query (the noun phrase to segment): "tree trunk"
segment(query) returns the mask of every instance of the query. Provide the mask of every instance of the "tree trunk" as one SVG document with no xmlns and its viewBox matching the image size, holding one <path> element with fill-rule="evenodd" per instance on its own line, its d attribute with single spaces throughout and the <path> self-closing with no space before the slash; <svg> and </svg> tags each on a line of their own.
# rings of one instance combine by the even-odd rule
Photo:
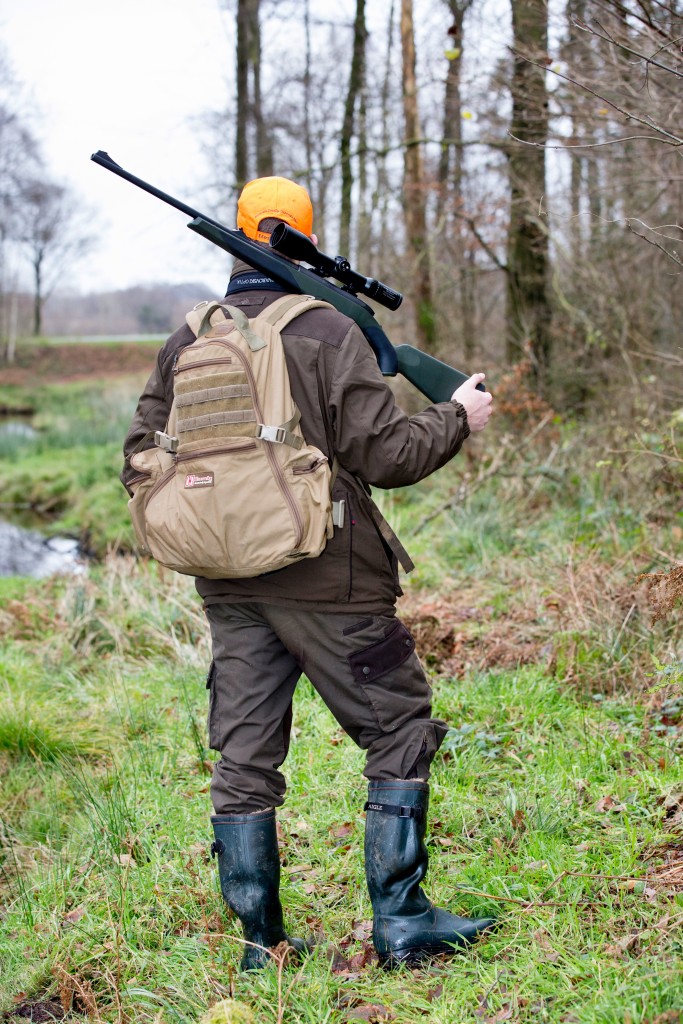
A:
<svg viewBox="0 0 683 1024">
<path fill-rule="evenodd" d="M 513 47 L 514 57 L 511 87 L 512 99 L 512 134 L 530 145 L 512 144 L 508 152 L 511 198 L 507 251 L 506 355 L 510 363 L 518 362 L 525 354 L 530 355 L 534 375 L 540 388 L 544 387 L 551 354 L 551 310 L 548 281 L 548 233 L 545 212 L 545 147 L 548 130 L 548 104 L 544 67 L 547 60 L 547 0 L 512 0 Z M 537 61 L 542 67 L 529 62 Z"/>
<path fill-rule="evenodd" d="M 463 57 L 464 39 L 463 30 L 465 14 L 473 0 L 444 0 L 453 20 L 448 32 L 451 54 L 446 56 L 448 63 L 444 94 L 442 144 L 438 170 L 439 190 L 439 215 L 451 192 L 456 205 L 460 202 L 462 197 L 462 124 L 461 73 Z"/>
<path fill-rule="evenodd" d="M 39 337 L 42 332 L 42 318 L 43 296 L 42 289 L 43 285 L 42 280 L 42 264 L 43 260 L 42 253 L 37 253 L 33 263 L 34 276 L 33 327 L 33 337 Z"/>
<path fill-rule="evenodd" d="M 260 0 L 238 0 L 237 7 L 236 69 L 237 105 L 235 148 L 235 178 L 238 191 L 255 175 L 259 176 L 270 175 L 273 171 L 273 156 L 272 141 L 264 119 L 261 94 Z"/>
<path fill-rule="evenodd" d="M 259 0 L 251 0 L 249 9 L 250 17 L 249 54 L 253 87 L 252 104 L 253 118 L 255 130 L 256 160 L 256 173 L 258 177 L 273 175 L 273 150 L 271 134 L 264 117 L 261 92 L 261 43 L 259 9 Z"/>
<path fill-rule="evenodd" d="M 388 228 L 388 214 L 390 194 L 390 187 L 387 166 L 387 158 L 390 142 L 390 93 L 392 57 L 394 32 L 394 0 L 391 0 L 388 15 L 386 37 L 386 53 L 380 98 L 381 102 L 382 143 L 381 152 L 377 161 L 376 188 L 373 194 L 373 208 L 379 210 L 378 223 L 379 238 L 377 250 L 378 266 L 384 267 L 387 252 Z"/>
<path fill-rule="evenodd" d="M 236 125 L 235 148 L 235 177 L 237 191 L 241 190 L 249 178 L 249 156 L 248 135 L 250 102 L 249 89 L 249 10 L 252 0 L 238 0 L 237 11 L 236 58 Z"/>
<path fill-rule="evenodd" d="M 345 105 L 340 144 L 341 182 L 340 252 L 350 256 L 352 204 L 353 174 L 351 158 L 351 149 L 355 128 L 355 109 L 363 90 L 365 73 L 365 50 L 367 35 L 365 20 L 365 0 L 356 0 L 352 59 Z"/>
<path fill-rule="evenodd" d="M 452 214 L 462 212 L 463 204 L 462 92 L 461 74 L 464 45 L 464 17 L 473 0 L 444 0 L 453 20 L 448 31 L 450 53 L 446 53 L 447 71 L 444 91 L 442 140 L 438 171 L 439 188 L 438 193 L 437 218 L 449 250 L 448 256 L 455 268 L 463 347 L 466 363 L 470 363 L 474 353 L 475 332 L 474 325 L 474 275 L 476 270 L 468 244 L 469 234 L 464 222 Z"/>
<path fill-rule="evenodd" d="M 435 349 L 435 326 L 426 220 L 426 193 L 420 136 L 420 125 L 417 101 L 416 70 L 412 0 L 401 0 L 402 82 L 403 87 L 404 141 L 404 213 L 409 254 L 411 259 L 414 284 L 413 291 L 417 317 L 417 341 L 427 351 Z"/>
</svg>

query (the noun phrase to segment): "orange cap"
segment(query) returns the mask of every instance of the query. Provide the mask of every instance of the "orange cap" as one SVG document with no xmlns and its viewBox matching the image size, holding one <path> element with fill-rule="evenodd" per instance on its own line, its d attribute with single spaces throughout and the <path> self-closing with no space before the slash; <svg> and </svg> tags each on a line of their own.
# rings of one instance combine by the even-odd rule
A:
<svg viewBox="0 0 683 1024">
<path fill-rule="evenodd" d="M 259 231 L 259 224 L 265 219 L 274 218 L 284 222 L 308 236 L 312 233 L 313 210 L 309 194 L 305 188 L 286 178 L 270 176 L 256 179 L 247 183 L 244 187 L 238 201 L 237 227 L 242 229 L 247 236 L 257 241 L 268 243 L 271 233 Z"/>
</svg>

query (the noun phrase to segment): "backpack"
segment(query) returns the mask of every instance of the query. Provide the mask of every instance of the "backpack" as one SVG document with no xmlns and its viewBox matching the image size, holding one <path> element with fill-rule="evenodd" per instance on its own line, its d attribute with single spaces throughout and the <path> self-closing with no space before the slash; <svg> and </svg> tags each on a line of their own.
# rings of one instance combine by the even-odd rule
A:
<svg viewBox="0 0 683 1024">
<path fill-rule="evenodd" d="M 178 572 L 207 578 L 245 578 L 275 571 L 301 559 L 319 556 L 333 530 L 331 487 L 334 475 L 325 454 L 306 443 L 299 425 L 300 414 L 292 398 L 281 333 L 291 320 L 308 310 L 329 305 L 310 296 L 289 295 L 275 301 L 250 321 L 241 309 L 222 303 L 200 303 L 186 318 L 197 340 L 179 351 L 174 363 L 174 397 L 166 431 L 155 433 L 155 447 L 132 454 L 130 464 L 138 472 L 129 506 L 138 541 L 158 562 Z M 343 508 L 336 508 L 336 525 L 343 525 Z"/>
</svg>

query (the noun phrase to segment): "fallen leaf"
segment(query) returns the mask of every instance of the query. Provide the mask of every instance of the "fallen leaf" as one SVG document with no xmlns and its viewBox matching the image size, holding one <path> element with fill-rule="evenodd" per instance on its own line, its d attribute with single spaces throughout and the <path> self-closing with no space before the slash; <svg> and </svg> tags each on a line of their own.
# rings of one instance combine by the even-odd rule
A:
<svg viewBox="0 0 683 1024">
<path fill-rule="evenodd" d="M 345 837 L 353 833 L 354 829 L 353 823 L 344 823 L 343 825 L 336 828 L 330 830 L 331 835 L 336 838 L 340 838 Z"/>
<path fill-rule="evenodd" d="M 114 861 L 123 867 L 136 867 L 136 862 L 134 858 L 131 854 L 125 853 L 123 854 L 119 854 L 114 856 Z"/>
<path fill-rule="evenodd" d="M 351 933 L 352 937 L 359 941 L 363 941 L 369 939 L 372 933 L 373 924 L 372 920 L 368 920 L 364 921 L 354 921 Z"/>
<path fill-rule="evenodd" d="M 394 1015 L 389 1008 L 381 1004 L 364 1004 L 353 1007 L 346 1016 L 351 1020 L 364 1020 L 374 1024 L 394 1019 Z"/>
<path fill-rule="evenodd" d="M 485 1024 L 496 1024 L 503 1021 L 508 1020 L 512 1017 L 513 1011 L 512 1006 L 508 1004 L 504 1004 L 501 1009 L 491 1016 L 483 1018 Z"/>
<path fill-rule="evenodd" d="M 297 864 L 284 867 L 284 871 L 289 874 L 306 874 L 315 870 L 312 864 Z"/>
<path fill-rule="evenodd" d="M 513 828 L 517 830 L 521 830 L 525 828 L 525 815 L 524 811 L 518 808 L 514 813 L 512 817 L 512 824 Z"/>
<path fill-rule="evenodd" d="M 618 803 L 613 796 L 608 795 L 599 799 L 596 803 L 596 810 L 600 813 L 613 812 L 617 813 L 625 811 L 626 809 L 625 805 Z"/>
<path fill-rule="evenodd" d="M 66 914 L 61 924 L 74 924 L 82 919 L 86 912 L 85 907 L 80 906 Z"/>
</svg>

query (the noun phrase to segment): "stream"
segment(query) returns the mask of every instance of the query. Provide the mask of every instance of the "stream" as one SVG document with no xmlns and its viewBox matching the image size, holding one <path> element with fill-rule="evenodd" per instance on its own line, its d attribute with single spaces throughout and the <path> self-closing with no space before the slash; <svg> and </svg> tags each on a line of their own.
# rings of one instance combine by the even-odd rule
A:
<svg viewBox="0 0 683 1024">
<path fill-rule="evenodd" d="M 46 537 L 39 531 L 40 521 L 27 510 L 15 509 L 17 522 L 0 519 L 0 577 L 15 576 L 27 576 L 35 578 L 43 578 L 56 574 L 81 574 L 86 572 L 87 563 L 80 550 L 78 541 L 69 537 Z M 0 421 L 0 452 L 3 447 L 18 441 L 29 442 L 37 437 L 38 433 L 27 417 L 3 417 Z M 0 499 L 0 514 L 10 515 L 9 511 L 3 508 Z"/>
<path fill-rule="evenodd" d="M 45 538 L 39 531 L 26 529 L 9 522 L 0 520 L 0 576 L 29 576 L 35 578 L 43 578 L 56 574 L 84 574 L 87 569 L 87 564 L 75 539 L 66 537 Z"/>
</svg>

